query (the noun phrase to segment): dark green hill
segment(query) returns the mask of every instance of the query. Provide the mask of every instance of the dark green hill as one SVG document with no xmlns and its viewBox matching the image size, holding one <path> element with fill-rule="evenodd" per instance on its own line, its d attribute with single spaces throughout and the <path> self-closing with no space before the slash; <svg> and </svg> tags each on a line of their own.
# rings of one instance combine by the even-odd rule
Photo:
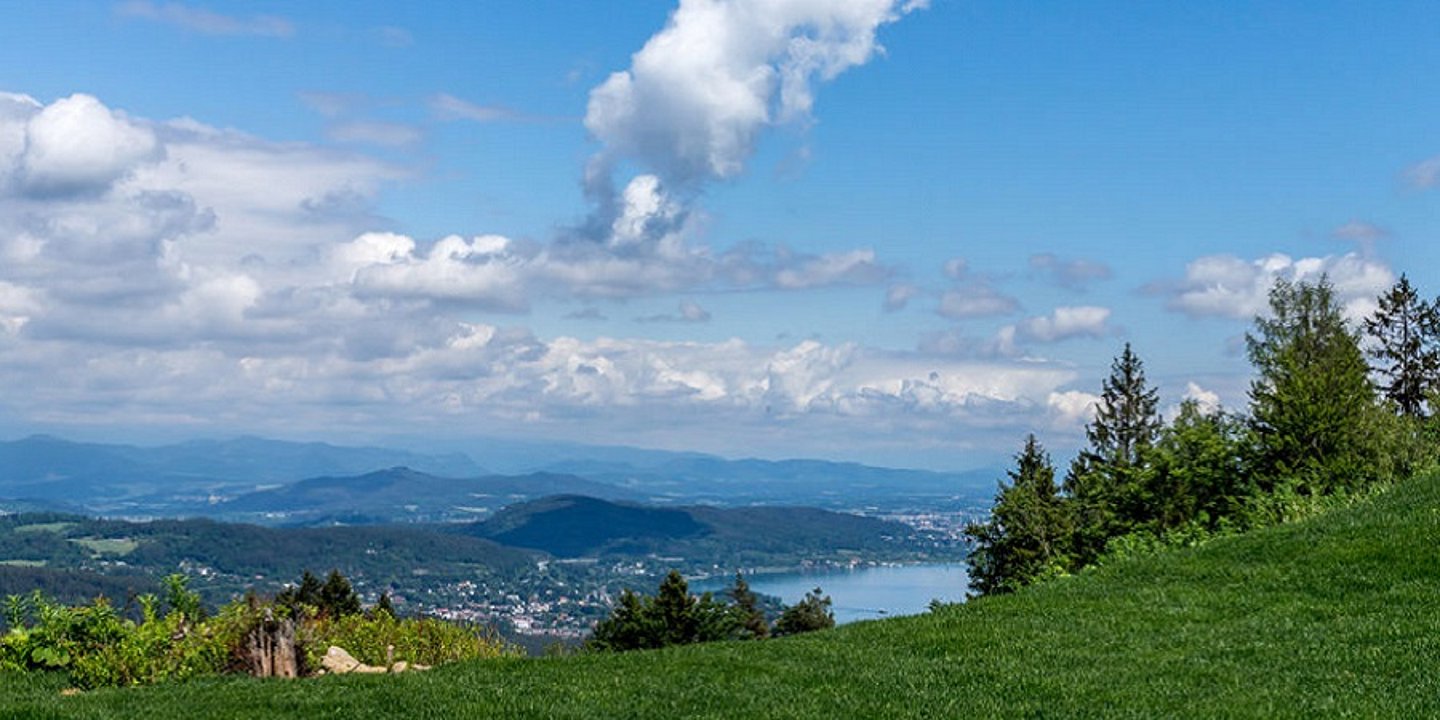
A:
<svg viewBox="0 0 1440 720">
<path fill-rule="evenodd" d="M 385 526 L 312 528 L 274 528 L 206 520 L 164 520 L 132 522 L 53 514 L 25 514 L 0 517 L 0 565 L 48 570 L 98 572 L 105 575 L 144 574 L 154 578 L 184 569 L 211 602 L 220 602 L 249 587 L 272 592 L 307 569 L 320 573 L 336 568 L 364 588 L 407 587 L 422 575 L 429 585 L 448 580 L 472 580 L 495 574 L 510 574 L 532 565 L 532 553 L 479 538 L 441 532 L 432 527 Z"/>
<path fill-rule="evenodd" d="M 59 696 L 63 681 L 0 676 L 0 696 L 14 716 L 63 717 L 229 718 L 398 717 L 674 718 L 1199 717 L 1278 718 L 1349 717 L 1406 718 L 1440 717 L 1440 551 L 1440 476 L 1412 481 L 1373 501 L 1303 522 L 1212 542 L 1203 547 L 1123 562 L 1022 591 L 911 618 L 859 623 L 826 632 L 775 641 L 692 646 L 653 652 L 471 663 L 395 677 L 330 677 L 301 682 L 230 681 Z"/>
<path fill-rule="evenodd" d="M 457 527 L 458 531 L 510 545 L 541 550 L 562 557 L 631 556 L 657 554 L 678 557 L 704 557 L 730 566 L 763 564 L 779 555 L 822 555 L 871 550 L 893 553 L 916 532 L 903 524 L 813 508 L 769 507 L 720 508 L 710 507 L 659 507 L 612 502 L 589 497 L 565 495 L 510 506 L 483 523 Z"/>
<path fill-rule="evenodd" d="M 513 546 L 537 549 L 562 557 L 613 554 L 645 554 L 659 547 L 674 548 L 676 542 L 711 532 L 710 528 L 698 522 L 686 510 L 613 503 L 591 497 L 563 495 L 510 506 L 485 522 L 465 528 L 464 532 Z"/>
</svg>

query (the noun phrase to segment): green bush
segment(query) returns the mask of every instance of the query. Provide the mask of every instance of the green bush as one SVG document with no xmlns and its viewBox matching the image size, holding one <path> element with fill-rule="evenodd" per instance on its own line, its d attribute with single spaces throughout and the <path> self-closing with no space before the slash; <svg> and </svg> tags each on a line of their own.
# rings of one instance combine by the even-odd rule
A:
<svg viewBox="0 0 1440 720">
<path fill-rule="evenodd" d="M 367 615 L 349 615 L 336 618 L 319 618 L 307 630 L 303 646 L 309 668 L 317 668 L 330 645 L 342 647 L 361 662 L 371 665 L 386 665 L 390 660 L 430 666 L 457 661 L 489 658 L 518 654 L 517 650 L 506 643 L 490 628 L 477 625 L 463 625 L 432 618 L 412 618 L 398 619 L 389 613 L 378 612 Z M 393 658 L 387 655 L 388 648 L 393 648 Z"/>
<path fill-rule="evenodd" d="M 183 576 L 170 576 L 163 583 L 167 595 L 163 604 L 154 594 L 136 597 L 142 615 L 138 622 L 121 617 L 103 596 L 88 605 L 70 607 L 51 601 L 38 592 L 28 596 L 7 598 L 3 607 L 10 630 L 0 637 L 0 671 L 66 671 L 74 685 L 84 688 L 146 684 L 187 679 L 239 670 L 247 636 L 269 616 L 290 617 L 291 608 L 250 595 L 222 607 L 218 613 L 206 618 L 198 596 L 189 590 Z M 393 647 L 393 659 L 426 665 L 499 656 L 516 652 L 492 631 L 478 626 L 459 625 L 432 618 L 397 620 L 391 612 L 316 617 L 315 608 L 299 604 L 297 642 L 309 668 L 316 668 L 330 645 L 340 645 L 365 664 L 386 664 L 388 650 Z"/>
</svg>

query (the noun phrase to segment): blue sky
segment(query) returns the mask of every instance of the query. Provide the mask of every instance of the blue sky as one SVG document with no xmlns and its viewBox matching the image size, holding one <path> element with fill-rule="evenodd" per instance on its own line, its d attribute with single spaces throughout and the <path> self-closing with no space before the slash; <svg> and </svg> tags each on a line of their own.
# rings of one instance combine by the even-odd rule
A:
<svg viewBox="0 0 1440 720">
<path fill-rule="evenodd" d="M 1440 292 L 1437 117 L 1440 9 L 1429 3 L 1134 4 L 857 0 L 411 3 L 367 2 L 0 2 L 0 383 L 0 430 L 141 441 L 248 433 L 285 437 L 462 445 L 480 435 L 961 468 L 1002 462 L 1032 430 L 1062 456 L 1075 447 L 1110 358 L 1132 341 L 1170 407 L 1186 396 L 1242 408 L 1249 374 L 1239 342 L 1274 279 L 1331 275 L 1355 318 L 1403 271 L 1428 295 Z"/>
</svg>

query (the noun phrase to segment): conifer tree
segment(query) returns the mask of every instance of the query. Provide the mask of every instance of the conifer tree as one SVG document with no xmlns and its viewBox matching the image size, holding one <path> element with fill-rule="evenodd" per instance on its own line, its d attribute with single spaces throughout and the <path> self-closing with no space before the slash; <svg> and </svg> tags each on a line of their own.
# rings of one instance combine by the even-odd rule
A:
<svg viewBox="0 0 1440 720">
<path fill-rule="evenodd" d="M 746 638 L 763 639 L 769 636 L 769 629 L 764 614 L 760 609 L 757 595 L 751 590 L 741 574 L 737 571 L 734 583 L 727 593 L 733 602 L 735 610 L 741 621 L 742 627 L 741 635 Z"/>
<path fill-rule="evenodd" d="M 1270 492 L 1283 485 L 1301 494 L 1320 494 L 1357 487 L 1388 473 L 1388 460 L 1379 439 L 1387 434 L 1381 423 L 1376 397 L 1356 333 L 1347 326 L 1329 278 L 1323 277 L 1315 284 L 1278 279 L 1269 296 L 1271 316 L 1256 318 L 1254 333 L 1246 333 L 1248 356 L 1258 372 L 1250 387 L 1251 424 L 1256 440 L 1254 467 L 1262 491 Z"/>
<path fill-rule="evenodd" d="M 1375 372 L 1385 379 L 1381 386 L 1385 396 L 1396 404 L 1401 413 L 1412 418 L 1424 418 L 1427 413 L 1426 400 L 1440 385 L 1440 309 L 1435 302 L 1424 302 L 1403 273 L 1398 282 L 1378 298 L 1378 309 L 1364 321 L 1365 332 L 1371 340 L 1369 355 L 1376 361 Z"/>
<path fill-rule="evenodd" d="M 964 531 L 976 544 L 967 560 L 972 587 L 982 595 L 1013 591 L 1045 575 L 1063 571 L 1069 564 L 1067 542 L 1072 532 L 1069 515 L 1055 481 L 1055 471 L 1047 453 L 1033 434 L 1027 437 L 1023 449 L 1016 456 L 1016 468 L 1007 472 L 1009 483 L 1001 482 L 990 517 L 984 522 L 970 524 Z"/>
<path fill-rule="evenodd" d="M 832 601 L 828 595 L 823 595 L 821 588 L 817 587 L 805 595 L 797 604 L 787 607 L 776 622 L 774 633 L 777 637 L 799 634 L 832 628 L 835 624 L 834 616 L 831 609 Z"/>
<path fill-rule="evenodd" d="M 654 601 L 655 613 L 663 628 L 664 635 L 662 645 L 682 644 L 693 642 L 697 634 L 699 621 L 694 610 L 697 600 L 688 593 L 688 584 L 678 571 L 672 569 L 661 583 Z"/>
<path fill-rule="evenodd" d="M 1087 564 L 1101 553 L 1108 539 L 1129 532 L 1153 519 L 1153 506 L 1147 493 L 1150 477 L 1149 454 L 1164 423 L 1158 412 L 1158 392 L 1147 383 L 1143 363 L 1127 342 L 1122 352 L 1112 363 L 1110 375 L 1102 382 L 1102 393 L 1092 421 L 1085 428 L 1089 445 L 1072 463 L 1064 484 L 1074 516 L 1073 555 L 1078 564 Z"/>
<path fill-rule="evenodd" d="M 386 615 L 392 618 L 398 618 L 398 614 L 388 591 L 381 593 L 373 610 L 373 614 L 377 616 L 382 615 Z"/>
</svg>

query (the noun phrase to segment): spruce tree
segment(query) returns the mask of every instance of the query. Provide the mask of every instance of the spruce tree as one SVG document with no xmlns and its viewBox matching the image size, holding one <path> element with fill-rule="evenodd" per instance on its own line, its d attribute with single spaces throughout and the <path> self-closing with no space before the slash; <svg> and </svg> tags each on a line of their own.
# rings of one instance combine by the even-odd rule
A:
<svg viewBox="0 0 1440 720">
<path fill-rule="evenodd" d="M 1009 483 L 1001 482 L 990 517 L 984 522 L 970 524 L 964 532 L 976 545 L 967 559 L 972 587 L 982 595 L 1013 591 L 1043 576 L 1063 571 L 1069 565 L 1067 541 L 1071 534 L 1070 519 L 1055 480 L 1055 471 L 1047 453 L 1033 434 L 1027 437 L 1023 449 L 1016 456 L 1016 468 L 1007 472 Z"/>
<path fill-rule="evenodd" d="M 1072 552 L 1077 565 L 1088 564 L 1100 554 L 1110 538 L 1129 532 L 1153 519 L 1153 504 L 1148 494 L 1150 469 L 1149 454 L 1164 423 L 1157 410 L 1159 394 L 1147 383 L 1143 363 L 1127 342 L 1120 355 L 1112 362 L 1110 375 L 1102 382 L 1102 391 L 1093 420 L 1085 427 L 1089 447 L 1082 451 L 1072 464 L 1065 480 L 1065 490 L 1071 501 L 1075 530 L 1072 540 Z"/>
<path fill-rule="evenodd" d="M 1387 473 L 1390 460 L 1381 448 L 1388 431 L 1384 428 L 1358 337 L 1347 325 L 1329 279 L 1323 276 L 1316 284 L 1278 280 L 1269 295 L 1271 316 L 1256 318 L 1254 333 L 1246 333 L 1248 355 L 1258 374 L 1250 387 L 1251 425 L 1256 441 L 1254 467 L 1262 490 L 1269 492 L 1284 486 L 1305 496 L 1358 487 Z"/>
<path fill-rule="evenodd" d="M 318 604 L 319 614 L 333 619 L 347 616 L 361 614 L 361 603 L 358 594 L 354 591 L 350 582 L 337 570 L 332 569 L 319 593 Z"/>
<path fill-rule="evenodd" d="M 803 599 L 795 605 L 786 607 L 776 623 L 774 633 L 778 637 L 799 634 L 832 628 L 835 624 L 834 616 L 831 609 L 832 601 L 829 596 L 823 594 L 821 588 L 817 587 L 805 595 Z"/>
<path fill-rule="evenodd" d="M 759 607 L 758 596 L 751 590 L 741 574 L 737 571 L 734 583 L 727 593 L 734 604 L 735 611 L 739 618 L 743 628 L 740 635 L 744 638 L 763 639 L 769 636 L 769 629 L 764 614 Z"/>
<path fill-rule="evenodd" d="M 1381 386 L 1385 396 L 1394 403 L 1405 416 L 1422 419 L 1427 413 L 1426 400 L 1440 385 L 1440 308 L 1437 303 L 1422 301 L 1406 275 L 1402 274 L 1398 282 L 1379 297 L 1377 310 L 1364 321 L 1364 328 L 1371 341 L 1368 354 L 1376 361 L 1375 372 L 1385 379 Z"/>
<path fill-rule="evenodd" d="M 393 619 L 398 618 L 398 614 L 394 606 L 388 591 L 381 593 L 373 610 L 373 615 L 377 617 L 383 614 Z"/>
</svg>

